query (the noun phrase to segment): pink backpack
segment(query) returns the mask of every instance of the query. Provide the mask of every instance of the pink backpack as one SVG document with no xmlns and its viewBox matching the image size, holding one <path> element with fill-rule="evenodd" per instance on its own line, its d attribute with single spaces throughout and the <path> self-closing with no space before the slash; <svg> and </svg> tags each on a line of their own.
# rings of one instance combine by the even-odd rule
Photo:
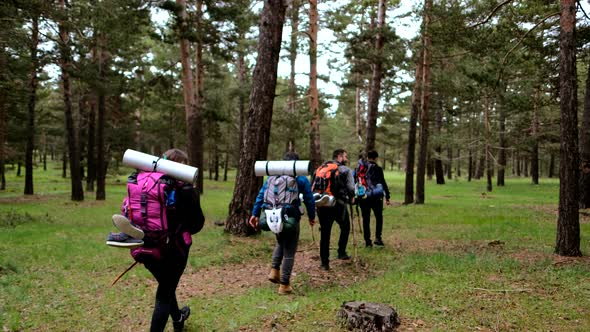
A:
<svg viewBox="0 0 590 332">
<path fill-rule="evenodd" d="M 168 211 L 172 206 L 168 207 L 171 200 L 174 201 L 174 197 L 167 197 L 174 194 L 173 186 L 175 182 L 167 177 L 163 178 L 164 174 L 157 172 L 140 172 L 133 174 L 129 177 L 127 187 L 128 195 L 123 204 L 123 212 L 135 226 L 142 229 L 145 233 L 144 242 L 144 246 L 131 250 L 131 254 L 136 261 L 143 262 L 150 257 L 157 260 L 160 259 L 166 244 L 169 242 Z"/>
</svg>

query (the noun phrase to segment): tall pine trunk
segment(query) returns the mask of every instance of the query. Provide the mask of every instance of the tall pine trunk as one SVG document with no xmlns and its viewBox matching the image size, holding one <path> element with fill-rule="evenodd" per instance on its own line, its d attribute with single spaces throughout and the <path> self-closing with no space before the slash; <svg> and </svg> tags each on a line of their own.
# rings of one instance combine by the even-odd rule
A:
<svg viewBox="0 0 590 332">
<path fill-rule="evenodd" d="M 5 91 L 0 91 L 0 190 L 6 190 L 5 168 L 6 158 L 5 144 L 7 133 L 7 122 L 6 118 L 7 106 L 7 97 Z M 5 46 L 4 42 L 0 37 L 0 80 L 7 81 L 7 65 L 8 59 L 7 55 L 5 51 Z"/>
<path fill-rule="evenodd" d="M 533 144 L 531 154 L 531 175 L 532 183 L 536 185 L 539 184 L 539 138 L 538 133 L 539 129 L 538 110 L 537 103 L 536 99 L 537 93 L 535 93 L 535 101 L 533 107 L 533 115 L 531 127 L 532 127 L 531 135 L 533 140 Z"/>
<path fill-rule="evenodd" d="M 579 175 L 578 171 L 579 165 L 577 103 L 577 87 L 575 41 L 576 0 L 561 0 L 560 31 L 560 43 L 559 62 L 560 74 L 559 78 L 560 88 L 560 178 L 559 213 L 557 225 L 555 253 L 564 256 L 580 256 L 580 229 L 578 208 L 579 192 Z"/>
<path fill-rule="evenodd" d="M 424 204 L 425 198 L 425 174 L 428 150 L 429 128 L 429 112 L 430 90 L 430 49 L 431 41 L 429 32 L 430 16 L 430 12 L 432 5 L 432 0 L 425 0 L 424 5 L 424 15 L 423 38 L 424 41 L 422 82 L 421 101 L 420 136 L 420 145 L 417 168 L 416 187 L 416 195 L 415 204 Z"/>
<path fill-rule="evenodd" d="M 254 173 L 254 164 L 256 160 L 266 160 L 267 154 L 277 79 L 277 73 L 283 26 L 285 18 L 286 7 L 285 0 L 269 0 L 264 2 L 259 25 L 259 38 L 256 64 L 253 74 L 248 113 L 248 120 L 244 132 L 244 138 L 241 144 L 239 166 L 239 173 L 236 179 L 232 200 L 229 207 L 228 219 L 225 225 L 225 231 L 237 235 L 247 235 L 253 233 L 253 229 L 246 225 L 262 179 L 257 179 Z"/>
<path fill-rule="evenodd" d="M 436 178 L 436 184 L 445 184 L 444 173 L 443 169 L 442 156 L 442 146 L 440 142 L 442 131 L 442 121 L 443 105 L 442 101 L 439 101 L 439 107 L 436 108 L 435 113 L 435 124 L 436 134 L 439 138 L 439 142 L 437 144 L 435 148 L 435 156 L 434 166 Z"/>
<path fill-rule="evenodd" d="M 375 45 L 376 56 L 374 58 L 375 60 L 372 65 L 372 75 L 370 84 L 368 109 L 367 112 L 367 126 L 365 151 L 370 151 L 375 149 L 376 141 L 376 135 L 378 111 L 381 91 L 381 82 L 383 74 L 381 53 L 384 45 L 384 38 L 383 29 L 385 28 L 386 0 L 379 0 L 378 6 L 377 29 Z"/>
<path fill-rule="evenodd" d="M 86 191 L 93 192 L 97 174 L 96 171 L 95 140 L 96 136 L 96 94 L 90 98 L 92 99 L 89 103 L 88 125 L 87 136 L 87 170 L 86 187 Z"/>
<path fill-rule="evenodd" d="M 319 125 L 320 121 L 319 112 L 319 97 L 317 85 L 317 49 L 318 23 L 318 17 L 317 0 L 309 0 L 309 34 L 310 44 L 309 55 L 310 65 L 309 88 L 309 105 L 311 118 L 310 125 L 310 163 L 311 169 L 316 169 L 322 163 L 320 137 L 320 129 Z"/>
<path fill-rule="evenodd" d="M 579 207 L 582 209 L 590 208 L 590 71 L 588 71 L 586 82 L 585 92 L 584 105 L 580 138 L 581 139 L 580 146 L 580 192 Z M 554 160 L 554 156 L 552 153 L 549 168 L 549 177 L 553 177 Z"/>
<path fill-rule="evenodd" d="M 506 143 L 505 132 L 506 130 L 505 125 L 506 119 L 504 102 L 498 108 L 499 139 L 498 164 L 497 186 L 504 186 L 505 184 L 506 155 Z"/>
<path fill-rule="evenodd" d="M 33 12 L 31 32 L 31 45 L 30 43 L 31 66 L 29 86 L 29 94 L 27 127 L 26 136 L 27 136 L 25 154 L 25 182 L 24 195 L 30 195 L 34 194 L 33 177 L 33 156 L 35 132 L 35 113 L 36 99 L 37 81 L 38 59 L 37 55 L 39 40 L 39 34 L 38 15 Z"/>
<path fill-rule="evenodd" d="M 404 204 L 410 204 L 414 202 L 414 175 L 415 153 L 416 137 L 417 119 L 421 108 L 420 105 L 421 99 L 423 64 L 422 59 L 424 50 L 422 48 L 417 59 L 415 82 L 412 93 L 412 99 L 410 120 L 408 134 L 408 139 L 406 160 L 405 191 Z"/>
<path fill-rule="evenodd" d="M 105 52 L 104 48 L 105 44 L 105 38 L 102 33 L 98 33 L 97 42 L 97 57 L 99 85 L 98 89 L 97 112 L 96 144 L 97 148 L 96 163 L 96 200 L 106 200 L 106 154 L 105 143 L 106 107 L 106 69 Z"/>
<path fill-rule="evenodd" d="M 289 47 L 289 52 L 290 72 L 289 81 L 287 111 L 290 117 L 293 117 L 296 113 L 297 91 L 297 87 L 295 82 L 296 70 L 296 62 L 298 51 L 299 16 L 300 0 L 290 0 L 290 11 L 291 31 Z M 290 128 L 285 134 L 286 151 L 292 152 L 296 151 L 294 144 L 298 134 L 293 128 Z"/>
<path fill-rule="evenodd" d="M 58 21 L 60 42 L 59 41 L 60 51 L 60 57 L 61 77 L 63 93 L 65 122 L 66 122 L 66 132 L 68 151 L 71 180 L 71 199 L 74 201 L 83 201 L 84 194 L 80 172 L 80 156 L 78 140 L 73 115 L 73 106 L 72 108 L 70 73 L 72 65 L 70 50 L 69 32 L 67 26 L 68 15 L 65 4 L 65 0 L 59 0 L 59 7 L 63 17 Z"/>
</svg>

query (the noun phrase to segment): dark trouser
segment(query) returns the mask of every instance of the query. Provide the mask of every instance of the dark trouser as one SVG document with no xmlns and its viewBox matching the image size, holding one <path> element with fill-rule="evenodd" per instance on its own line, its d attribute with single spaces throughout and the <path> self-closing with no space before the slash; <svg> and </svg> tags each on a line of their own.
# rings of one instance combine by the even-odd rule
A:
<svg viewBox="0 0 590 332">
<path fill-rule="evenodd" d="M 276 234 L 277 243 L 274 250 L 272 260 L 272 268 L 276 269 L 281 271 L 280 283 L 286 285 L 290 284 L 290 278 L 294 264 L 295 256 L 299 238 L 300 228 L 299 221 L 296 225 L 295 229 L 290 232 L 283 232 L 277 235 Z M 282 264 L 282 270 L 280 269 Z"/>
<path fill-rule="evenodd" d="M 370 218 L 371 211 L 372 209 L 375 219 L 376 223 L 375 234 L 375 239 L 380 240 L 382 236 L 383 218 L 383 200 L 382 196 L 377 198 L 359 199 L 359 205 L 361 209 L 362 213 L 363 225 L 363 233 L 366 244 L 371 244 Z"/>
<path fill-rule="evenodd" d="M 175 292 L 180 279 L 187 263 L 188 256 L 174 255 L 174 257 L 164 257 L 159 261 L 147 261 L 144 265 L 153 275 L 158 282 L 158 287 L 156 292 L 155 307 L 152 315 L 150 331 L 164 331 L 168 320 L 169 315 L 175 322 L 181 318 L 181 314 L 178 305 Z"/>
<path fill-rule="evenodd" d="M 319 219 L 321 236 L 320 237 L 320 256 L 322 265 L 329 265 L 330 240 L 332 227 L 334 221 L 340 225 L 340 235 L 338 243 L 338 255 L 342 256 L 346 255 L 346 248 L 350 231 L 350 222 L 346 204 L 337 203 L 334 207 L 321 207 L 317 209 L 317 214 Z"/>
</svg>

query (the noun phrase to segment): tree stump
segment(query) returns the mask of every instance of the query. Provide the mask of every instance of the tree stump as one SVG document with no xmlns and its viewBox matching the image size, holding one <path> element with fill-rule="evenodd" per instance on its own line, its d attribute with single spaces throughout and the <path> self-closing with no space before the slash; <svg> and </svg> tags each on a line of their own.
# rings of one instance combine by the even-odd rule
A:
<svg viewBox="0 0 590 332">
<path fill-rule="evenodd" d="M 351 302 L 344 302 L 337 314 L 337 316 L 342 325 L 345 326 L 348 330 L 367 331 L 394 331 L 401 323 L 397 312 L 391 307 L 384 304 L 363 302 L 361 301 L 353 301 Z"/>
</svg>

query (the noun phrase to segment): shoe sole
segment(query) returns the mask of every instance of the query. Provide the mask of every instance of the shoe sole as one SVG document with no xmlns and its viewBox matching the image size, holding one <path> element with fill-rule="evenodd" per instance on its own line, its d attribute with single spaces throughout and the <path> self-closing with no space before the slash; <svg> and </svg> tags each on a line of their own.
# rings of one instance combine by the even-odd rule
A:
<svg viewBox="0 0 590 332">
<path fill-rule="evenodd" d="M 106 241 L 106 244 L 113 247 L 116 247 L 128 249 L 134 249 L 140 247 L 144 245 L 144 242 L 142 241 L 138 243 L 131 243 L 112 241 Z"/>
<path fill-rule="evenodd" d="M 136 239 L 142 240 L 144 237 L 144 232 L 140 229 L 132 225 L 130 221 L 123 215 L 116 214 L 112 216 L 113 225 L 117 228 L 122 232 Z"/>
</svg>

